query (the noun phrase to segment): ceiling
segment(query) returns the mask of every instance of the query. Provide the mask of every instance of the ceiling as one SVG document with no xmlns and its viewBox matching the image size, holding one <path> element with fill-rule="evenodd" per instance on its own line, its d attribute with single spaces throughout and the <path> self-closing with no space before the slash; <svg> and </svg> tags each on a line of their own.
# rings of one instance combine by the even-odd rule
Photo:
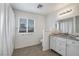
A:
<svg viewBox="0 0 79 59">
<path fill-rule="evenodd" d="M 48 14 L 62 8 L 70 4 L 68 3 L 13 3 L 10 5 L 14 8 L 12 9 L 24 11 L 35 13 L 36 13 L 44 15 Z M 38 4 L 44 5 L 43 6 L 42 8 L 37 8 Z"/>
</svg>

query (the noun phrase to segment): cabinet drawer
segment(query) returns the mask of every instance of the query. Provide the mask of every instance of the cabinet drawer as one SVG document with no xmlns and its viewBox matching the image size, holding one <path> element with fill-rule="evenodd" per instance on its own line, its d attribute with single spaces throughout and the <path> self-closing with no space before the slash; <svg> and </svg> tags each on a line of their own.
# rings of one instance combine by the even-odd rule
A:
<svg viewBox="0 0 79 59">
<path fill-rule="evenodd" d="M 57 42 L 56 45 L 62 47 L 66 45 L 66 42 Z"/>
<path fill-rule="evenodd" d="M 66 45 L 66 41 L 58 40 L 56 40 L 56 46 L 61 47 L 65 47 Z"/>
<path fill-rule="evenodd" d="M 79 41 L 68 39 L 67 42 L 67 44 L 72 44 L 79 45 Z"/>
<path fill-rule="evenodd" d="M 65 42 L 67 40 L 65 38 L 57 37 L 55 37 L 55 39 Z"/>
</svg>

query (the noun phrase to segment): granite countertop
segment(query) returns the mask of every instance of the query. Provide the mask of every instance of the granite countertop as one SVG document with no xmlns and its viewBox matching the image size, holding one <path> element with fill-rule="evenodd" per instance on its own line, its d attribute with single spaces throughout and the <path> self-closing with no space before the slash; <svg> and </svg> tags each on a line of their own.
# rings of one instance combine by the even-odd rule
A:
<svg viewBox="0 0 79 59">
<path fill-rule="evenodd" d="M 69 34 L 65 34 L 61 33 L 59 34 L 52 34 L 49 36 L 58 37 L 59 37 L 67 39 L 75 40 L 79 41 L 79 39 L 76 39 L 76 37 Z"/>
</svg>

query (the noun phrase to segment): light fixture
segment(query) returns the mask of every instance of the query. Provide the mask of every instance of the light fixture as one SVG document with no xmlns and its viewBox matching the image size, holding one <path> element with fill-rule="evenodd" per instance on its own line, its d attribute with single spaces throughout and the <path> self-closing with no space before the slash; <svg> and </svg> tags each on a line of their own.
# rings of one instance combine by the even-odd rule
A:
<svg viewBox="0 0 79 59">
<path fill-rule="evenodd" d="M 69 9 L 65 11 L 59 14 L 59 15 L 63 15 L 68 13 L 72 11 L 72 9 Z"/>
<path fill-rule="evenodd" d="M 42 8 L 43 6 L 44 5 L 38 4 L 37 8 Z"/>
</svg>

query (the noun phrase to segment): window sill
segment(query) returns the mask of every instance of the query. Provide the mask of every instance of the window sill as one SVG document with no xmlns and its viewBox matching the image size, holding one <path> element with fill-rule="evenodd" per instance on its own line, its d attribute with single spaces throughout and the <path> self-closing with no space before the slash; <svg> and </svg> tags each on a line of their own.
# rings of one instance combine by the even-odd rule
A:
<svg viewBox="0 0 79 59">
<path fill-rule="evenodd" d="M 31 32 L 29 33 L 17 33 L 20 34 L 33 34 L 35 32 Z"/>
</svg>

